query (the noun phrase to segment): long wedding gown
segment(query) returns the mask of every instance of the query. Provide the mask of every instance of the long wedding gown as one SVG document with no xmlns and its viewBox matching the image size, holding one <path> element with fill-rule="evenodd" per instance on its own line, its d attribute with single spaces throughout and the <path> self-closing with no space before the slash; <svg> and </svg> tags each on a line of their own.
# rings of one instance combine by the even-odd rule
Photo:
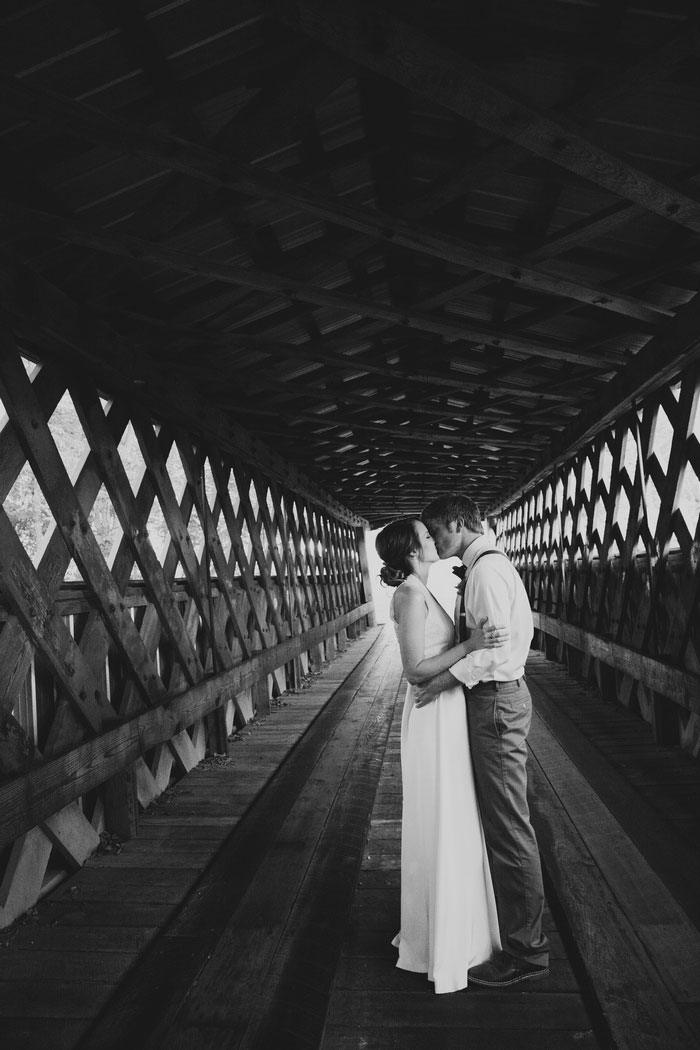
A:
<svg viewBox="0 0 700 1050">
<path fill-rule="evenodd" d="M 403 710 L 401 748 L 403 798 L 401 873 L 401 930 L 392 943 L 399 948 L 397 967 L 426 974 L 439 994 L 466 988 L 468 968 L 486 960 L 500 945 L 496 907 L 476 795 L 469 745 L 464 692 L 460 685 L 441 693 L 435 701 L 422 708 L 415 708 L 413 687 L 409 684 Z M 454 624 L 437 600 L 414 574 L 401 585 L 420 589 L 427 606 L 425 657 L 433 656 L 454 645 Z M 390 614 L 396 626 L 392 599 Z"/>
</svg>

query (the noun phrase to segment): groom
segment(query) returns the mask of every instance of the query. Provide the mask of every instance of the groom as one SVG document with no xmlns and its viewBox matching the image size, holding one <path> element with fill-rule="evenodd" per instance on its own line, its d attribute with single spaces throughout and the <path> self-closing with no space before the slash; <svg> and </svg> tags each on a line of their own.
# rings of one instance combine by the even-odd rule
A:
<svg viewBox="0 0 700 1050">
<path fill-rule="evenodd" d="M 549 973 L 548 941 L 542 932 L 543 892 L 539 852 L 527 804 L 526 739 L 531 720 L 531 697 L 522 674 L 533 633 L 532 614 L 524 585 L 508 558 L 484 536 L 479 509 L 471 498 L 454 494 L 433 500 L 424 510 L 421 518 L 433 537 L 440 559 L 459 557 L 466 571 L 463 597 L 458 600 L 456 619 L 462 638 L 485 619 L 490 623 L 510 626 L 510 642 L 501 647 L 474 651 L 418 690 L 415 706 L 424 706 L 457 679 L 466 687 L 468 723 L 473 767 L 498 911 L 502 950 L 468 971 L 468 979 L 476 984 L 501 987 Z"/>
</svg>

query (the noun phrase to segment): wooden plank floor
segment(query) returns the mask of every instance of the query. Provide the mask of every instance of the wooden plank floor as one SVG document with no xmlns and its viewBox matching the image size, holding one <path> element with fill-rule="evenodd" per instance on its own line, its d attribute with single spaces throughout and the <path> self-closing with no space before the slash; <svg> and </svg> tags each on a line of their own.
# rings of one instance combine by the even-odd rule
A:
<svg viewBox="0 0 700 1050">
<path fill-rule="evenodd" d="M 392 630 L 370 630 L 298 694 L 234 743 L 229 763 L 206 762 L 177 785 L 142 821 L 141 835 L 118 855 L 98 856 L 13 929 L 0 934 L 0 1020 L 3 1050 L 210 1050 L 326 1050 L 416 1048 L 488 1050 L 634 1047 L 643 1050 L 697 1047 L 696 943 L 680 897 L 692 898 L 692 848 L 678 854 L 689 866 L 685 876 L 674 875 L 666 853 L 683 836 L 657 809 L 644 837 L 639 789 L 656 775 L 668 777 L 669 756 L 643 748 L 644 775 L 626 780 L 612 757 L 597 747 L 611 705 L 601 705 L 558 667 L 533 654 L 528 671 L 537 710 L 532 739 L 533 807 L 549 876 L 546 923 L 553 951 L 551 976 L 505 991 L 472 988 L 452 996 L 435 996 L 424 977 L 397 970 L 391 940 L 398 927 L 400 808 L 399 728 L 404 687 Z M 662 1016 L 670 1026 L 661 1039 L 643 1012 L 634 1020 L 641 988 L 650 989 L 654 1024 Z M 621 970 L 600 965 L 594 953 L 602 948 Z M 635 958 L 618 960 L 621 938 Z M 634 750 L 623 744 L 624 762 L 629 769 Z M 649 921 L 661 901 L 660 922 Z"/>
<path fill-rule="evenodd" d="M 534 685 L 535 701 L 538 711 L 603 801 L 676 897 L 694 924 L 700 928 L 700 763 L 679 747 L 655 744 L 650 724 L 618 703 L 604 702 L 594 687 L 570 677 L 565 668 L 549 661 L 540 653 L 532 653 L 528 663 L 528 680 Z"/>
<path fill-rule="evenodd" d="M 427 981 L 397 970 L 391 940 L 398 927 L 399 830 L 401 801 L 398 739 L 404 688 L 393 632 L 387 630 L 364 662 L 316 758 L 295 779 L 294 797 L 279 789 L 291 804 L 272 835 L 266 835 L 267 849 L 244 886 L 234 888 L 222 855 L 212 866 L 208 880 L 167 926 L 150 958 L 144 960 L 79 1045 L 81 1050 L 111 1050 L 135 1044 L 147 1050 L 266 1050 L 356 1046 L 433 1045 L 436 1030 L 447 1045 L 463 1045 L 467 1028 L 471 1046 L 492 1046 L 495 1033 L 504 1047 L 599 1047 L 579 984 L 550 914 L 547 920 L 557 953 L 552 977 L 518 994 L 471 991 L 470 996 L 435 996 Z M 380 885 L 372 885 L 375 831 L 386 832 L 388 820 L 393 830 L 388 857 L 378 853 Z M 353 942 L 359 920 L 364 942 L 374 938 L 377 954 L 360 958 L 347 954 L 348 935 Z M 259 814 L 251 824 L 253 840 L 265 823 Z M 290 777 L 297 761 L 293 754 L 286 764 Z M 241 843 L 240 852 L 250 853 L 250 843 Z M 273 780 L 262 801 L 276 788 Z"/>
<path fill-rule="evenodd" d="M 649 725 L 620 705 L 603 703 L 595 691 L 569 677 L 564 669 L 533 653 L 528 663 L 528 680 L 536 706 L 529 742 L 531 751 L 530 779 L 533 820 L 558 903 L 573 937 L 605 1021 L 619 1050 L 688 1050 L 700 1046 L 700 930 L 697 926 L 700 849 L 696 835 L 688 836 L 689 814 L 698 815 L 692 803 L 693 789 L 700 781 L 698 764 L 679 749 L 654 745 Z M 677 821 L 676 794 L 652 789 L 670 783 L 689 789 L 690 800 L 682 819 Z"/>
<path fill-rule="evenodd" d="M 564 936 L 546 906 L 545 925 L 552 952 L 549 977 L 505 990 L 485 989 L 472 985 L 468 990 L 450 995 L 435 995 L 425 977 L 395 968 L 397 952 L 390 944 L 399 927 L 401 795 L 400 746 L 401 703 L 396 708 L 351 915 L 330 1001 L 321 1050 L 465 1050 L 565 1050 L 570 1047 L 582 1050 L 607 1046 L 595 1032 L 595 1023 L 581 989 Z"/>
</svg>

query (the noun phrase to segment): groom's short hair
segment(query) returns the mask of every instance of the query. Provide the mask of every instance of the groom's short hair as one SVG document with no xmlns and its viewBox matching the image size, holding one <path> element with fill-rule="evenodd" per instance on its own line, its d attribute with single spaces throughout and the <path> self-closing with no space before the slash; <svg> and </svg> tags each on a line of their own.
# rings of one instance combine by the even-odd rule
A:
<svg viewBox="0 0 700 1050">
<path fill-rule="evenodd" d="M 478 506 L 474 500 L 467 496 L 458 494 L 451 494 L 438 497 L 429 503 L 422 512 L 421 519 L 430 531 L 431 522 L 439 522 L 447 526 L 461 517 L 469 530 L 478 533 L 483 533 L 482 517 Z"/>
</svg>

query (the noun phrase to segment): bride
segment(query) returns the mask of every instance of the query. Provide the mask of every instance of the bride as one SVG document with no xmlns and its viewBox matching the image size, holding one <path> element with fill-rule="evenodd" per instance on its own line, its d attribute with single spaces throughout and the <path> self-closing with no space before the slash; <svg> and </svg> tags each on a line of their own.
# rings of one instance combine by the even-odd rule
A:
<svg viewBox="0 0 700 1050">
<path fill-rule="evenodd" d="M 413 687 L 434 676 L 476 649 L 499 647 L 510 637 L 506 627 L 480 625 L 466 642 L 454 644 L 454 623 L 427 587 L 430 568 L 439 558 L 429 531 L 419 519 L 403 518 L 388 524 L 376 538 L 376 550 L 384 563 L 379 576 L 386 585 L 397 588 L 390 605 L 390 615 L 396 629 L 404 671 L 409 683 L 403 711 L 401 746 L 403 800 L 401 870 L 401 930 L 392 943 L 399 949 L 397 967 L 426 974 L 439 994 L 466 988 L 468 968 L 488 959 L 500 946 L 496 907 L 476 797 L 468 739 L 465 696 L 461 683 L 441 693 L 435 703 L 419 708 L 414 705 Z"/>
</svg>

